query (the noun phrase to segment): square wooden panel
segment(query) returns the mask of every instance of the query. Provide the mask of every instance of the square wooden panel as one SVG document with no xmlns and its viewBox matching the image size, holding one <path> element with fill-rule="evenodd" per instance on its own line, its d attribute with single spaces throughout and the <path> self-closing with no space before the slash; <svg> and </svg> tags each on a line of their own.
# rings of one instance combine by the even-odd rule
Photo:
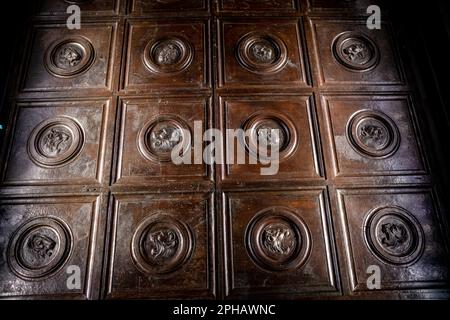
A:
<svg viewBox="0 0 450 320">
<path fill-rule="evenodd" d="M 174 90 L 197 90 L 210 88 L 210 60 L 209 37 L 209 21 L 179 21 L 141 21 L 131 20 L 128 24 L 127 32 L 128 36 L 127 45 L 127 53 L 125 59 L 125 69 L 122 89 L 128 91 L 134 91 L 148 92 Z"/>
<path fill-rule="evenodd" d="M 100 213 L 101 197 L 89 196 L 82 197 L 70 196 L 26 198 L 0 198 L 0 215 L 1 219 L 0 230 L 0 297 L 7 298 L 33 298 L 41 299 L 58 297 L 58 299 L 76 299 L 97 298 L 99 289 L 100 271 L 102 260 L 103 227 L 99 226 L 105 222 L 105 216 Z M 77 283 L 74 278 L 78 276 L 80 280 L 80 288 L 69 286 Z"/>
<path fill-rule="evenodd" d="M 323 95 L 322 100 L 323 120 L 322 127 L 327 137 L 324 141 L 324 148 L 327 148 L 329 167 L 334 176 L 347 177 L 413 175 L 422 175 L 427 173 L 425 162 L 419 149 L 417 138 L 418 134 L 415 130 L 410 109 L 410 100 L 408 96 L 333 96 Z M 328 145 L 325 147 L 325 140 Z"/>
<path fill-rule="evenodd" d="M 303 5 L 308 8 L 308 11 L 315 12 L 338 12 L 341 14 L 355 15 L 359 15 L 368 17 L 367 8 L 372 5 L 376 5 L 380 6 L 383 14 L 386 12 L 387 8 L 383 3 L 384 0 L 346 0 L 342 1 L 330 0 L 301 0 Z"/>
<path fill-rule="evenodd" d="M 215 279 L 214 222 L 212 212 L 213 205 L 211 196 L 201 194 L 155 195 L 114 195 L 113 225 L 107 281 L 107 298 L 174 298 L 178 297 L 189 298 L 213 298 L 215 294 Z"/>
<path fill-rule="evenodd" d="M 65 101 L 31 102 L 22 102 L 18 103 L 14 130 L 12 134 L 10 148 L 3 175 L 3 184 L 8 185 L 72 185 L 93 184 L 97 185 L 108 181 L 112 143 L 112 129 L 114 113 L 114 109 L 109 100 L 87 100 L 73 101 L 63 100 Z"/>
<path fill-rule="evenodd" d="M 282 89 L 288 87 L 308 87 L 303 52 L 303 45 L 301 41 L 301 32 L 298 20 L 286 20 L 264 19 L 266 21 L 254 21 L 250 22 L 239 20 L 220 21 L 218 38 L 219 44 L 218 52 L 219 58 L 219 87 L 232 88 L 272 88 Z"/>
<path fill-rule="evenodd" d="M 68 17 L 67 8 L 72 5 L 76 5 L 80 7 L 82 15 L 91 16 L 110 16 L 119 14 L 120 9 L 119 5 L 124 4 L 127 0 L 96 0 L 88 1 L 46 0 L 40 0 L 38 12 L 39 15 L 48 16 L 60 15 Z"/>
<path fill-rule="evenodd" d="M 386 23 L 381 23 L 381 30 L 368 30 L 365 20 L 338 20 L 310 18 L 307 32 L 310 51 L 311 62 L 314 67 L 315 78 L 320 86 L 332 86 L 348 90 L 366 90 L 373 86 L 380 88 L 396 85 L 400 86 L 405 84 L 401 65 L 398 59 L 391 36 L 390 25 Z"/>
<path fill-rule="evenodd" d="M 262 297 L 284 299 L 292 299 L 300 296 L 320 294 L 331 295 L 339 291 L 336 278 L 332 240 L 329 231 L 329 216 L 323 189 L 304 191 L 227 193 L 224 197 L 225 208 L 222 232 L 225 240 L 226 296 L 230 298 L 251 298 Z"/>
<path fill-rule="evenodd" d="M 221 130 L 225 133 L 227 129 L 236 130 L 240 129 L 247 133 L 245 140 L 237 135 L 233 146 L 230 139 L 224 138 L 223 142 L 224 148 L 224 165 L 222 165 L 222 179 L 226 182 L 234 182 L 240 184 L 244 182 L 259 181 L 267 181 L 312 180 L 322 179 L 320 157 L 320 147 L 318 146 L 315 108 L 311 96 L 288 96 L 278 97 L 255 96 L 251 97 L 221 97 L 220 117 L 221 121 Z M 264 155 L 256 157 L 259 135 L 265 133 L 262 129 L 270 130 L 276 128 L 278 136 L 274 137 L 279 149 L 279 161 L 271 161 L 267 163 L 271 156 L 264 158 Z M 262 168 L 266 170 L 273 169 L 278 169 L 276 174 L 262 175 Z M 245 155 L 245 164 L 238 164 L 238 152 Z M 272 146 L 268 136 L 266 146 Z M 260 142 L 258 146 L 264 146 Z"/>
<path fill-rule="evenodd" d="M 188 184 L 194 181 L 208 180 L 211 173 L 210 167 L 203 162 L 195 165 L 194 152 L 194 133 L 196 121 L 202 135 L 210 125 L 210 121 L 207 117 L 210 112 L 210 102 L 208 98 L 198 97 L 182 97 L 174 98 L 162 97 L 158 99 L 127 99 L 122 102 L 119 149 L 117 169 L 116 185 L 155 185 L 167 180 L 175 180 L 180 183 L 183 181 Z M 185 147 L 184 156 L 190 155 L 191 163 L 176 164 L 172 161 L 171 153 L 177 145 Z M 189 136 L 184 134 L 182 130 L 190 132 L 191 138 L 189 143 Z"/>
<path fill-rule="evenodd" d="M 272 15 L 278 13 L 282 13 L 286 14 L 293 13 L 297 12 L 299 5 L 297 0 L 268 0 L 264 1 L 254 0 L 218 0 L 218 12 L 239 12 L 247 14 L 257 13 L 258 14 L 268 14 Z"/>
<path fill-rule="evenodd" d="M 449 274 L 449 266 L 448 249 L 443 245 L 446 241 L 441 232 L 441 222 L 437 215 L 432 192 L 427 189 L 413 189 L 377 189 L 355 190 L 338 190 L 338 198 L 339 214 L 346 245 L 342 247 L 345 254 L 351 290 L 355 294 L 360 293 L 377 294 L 377 290 L 368 290 L 367 285 L 367 280 L 370 275 L 367 270 L 371 266 L 377 266 L 380 270 L 381 290 L 419 289 L 424 288 L 429 289 L 448 286 Z"/>
<path fill-rule="evenodd" d="M 38 25 L 34 27 L 31 47 L 25 65 L 25 73 L 21 90 L 24 93 L 47 97 L 49 93 L 70 92 L 70 96 L 103 95 L 110 93 L 113 81 L 112 68 L 114 61 L 114 51 L 116 40 L 116 23 L 90 23 L 84 22 L 81 30 L 69 30 L 65 24 L 45 25 Z"/>
<path fill-rule="evenodd" d="M 197 13 L 207 13 L 209 10 L 209 6 L 210 0 L 168 0 L 164 1 L 158 0 L 130 0 L 130 12 L 133 14 L 160 14 L 162 13 L 179 14 L 181 11 L 184 15 L 188 14 L 189 15 Z"/>
</svg>

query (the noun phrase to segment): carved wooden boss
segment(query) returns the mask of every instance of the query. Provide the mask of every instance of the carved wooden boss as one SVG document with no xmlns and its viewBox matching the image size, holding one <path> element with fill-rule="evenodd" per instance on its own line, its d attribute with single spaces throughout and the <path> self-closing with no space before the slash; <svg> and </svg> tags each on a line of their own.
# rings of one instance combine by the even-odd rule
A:
<svg viewBox="0 0 450 320">
<path fill-rule="evenodd" d="M 327 296 L 406 297 L 445 297 L 449 276 L 445 232 L 415 116 L 414 105 L 388 21 L 383 21 L 381 30 L 369 30 L 366 25 L 368 1 L 284 0 L 46 0 L 39 1 L 24 51 L 16 90 L 10 94 L 13 116 L 3 160 L 0 218 L 0 295 L 4 297 L 117 298 L 292 298 Z M 279 172 L 274 176 L 260 175 L 261 164 L 173 164 L 169 154 L 181 142 L 189 151 L 193 143 L 185 133 L 194 131 L 194 121 L 201 121 L 202 132 L 209 128 L 251 130 L 244 144 L 250 158 L 259 138 L 280 148 Z M 79 4 L 82 14 L 81 30 L 68 30 L 66 9 L 69 4 Z M 370 290 L 366 284 L 372 267 L 379 268 L 380 289 Z M 81 286 L 68 285 L 68 279 L 78 267 Z M 270 135 L 266 129 L 278 129 L 278 134 Z"/>
</svg>

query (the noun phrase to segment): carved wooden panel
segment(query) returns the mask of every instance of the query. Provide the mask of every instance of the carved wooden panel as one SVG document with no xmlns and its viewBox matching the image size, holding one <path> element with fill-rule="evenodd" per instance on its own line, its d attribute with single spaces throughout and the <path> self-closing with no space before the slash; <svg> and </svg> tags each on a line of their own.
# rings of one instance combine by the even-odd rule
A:
<svg viewBox="0 0 450 320">
<path fill-rule="evenodd" d="M 183 15 L 192 15 L 205 13 L 208 11 L 210 0 L 130 0 L 130 12 L 133 14 L 159 14 L 167 12 L 172 14 L 183 13 Z"/>
<path fill-rule="evenodd" d="M 342 247 L 345 254 L 345 261 L 352 293 L 368 293 L 366 282 L 368 265 L 377 265 L 381 271 L 381 290 L 432 288 L 445 286 L 449 279 L 449 268 L 448 249 L 444 243 L 440 227 L 441 223 L 437 213 L 432 192 L 427 189 L 368 189 L 366 190 L 338 190 L 339 215 L 345 241 L 349 245 Z"/>
<path fill-rule="evenodd" d="M 33 31 L 33 40 L 25 66 L 25 74 L 21 90 L 25 93 L 34 93 L 34 96 L 48 96 L 50 92 L 57 92 L 66 94 L 70 91 L 71 96 L 80 96 L 105 94 L 112 89 L 112 65 L 114 60 L 113 53 L 115 43 L 116 23 L 84 23 L 81 30 L 70 30 L 64 25 L 37 25 Z"/>
<path fill-rule="evenodd" d="M 210 123 L 208 117 L 210 105 L 208 98 L 196 97 L 162 98 L 156 99 L 127 99 L 122 102 L 121 112 L 121 122 L 119 148 L 116 183 L 120 185 L 143 184 L 154 184 L 163 180 L 176 180 L 180 183 L 184 180 L 188 184 L 196 180 L 206 180 L 211 173 L 207 164 L 203 163 L 197 164 L 194 160 L 194 131 L 197 124 L 201 136 Z M 179 154 L 183 158 L 190 158 L 190 165 L 187 159 L 185 163 L 175 164 L 172 160 L 172 152 L 176 146 L 184 147 Z"/>
<path fill-rule="evenodd" d="M 418 175 L 425 174 L 427 170 L 419 146 L 411 112 L 411 102 L 408 96 L 344 96 L 322 95 L 323 127 L 329 139 L 324 139 L 324 145 L 328 150 L 330 171 L 335 175 L 341 177 L 349 176 L 412 175 Z"/>
<path fill-rule="evenodd" d="M 3 183 L 15 185 L 52 184 L 68 185 L 79 184 L 99 184 L 108 179 L 112 142 L 112 124 L 111 120 L 114 109 L 109 100 L 67 101 L 62 101 L 18 103 L 14 134 L 11 138 L 11 144 L 8 159 L 5 165 Z"/>
<path fill-rule="evenodd" d="M 185 89 L 190 90 L 194 89 L 198 90 L 210 88 L 209 51 L 209 23 L 204 21 L 163 21 L 153 22 L 133 20 L 129 22 L 127 30 L 127 52 L 125 60 L 125 68 L 122 89 L 129 91 L 161 91 Z"/>
<path fill-rule="evenodd" d="M 65 196 L 61 197 L 22 198 L 18 199 L 9 198 L 0 198 L 0 215 L 1 219 L 0 228 L 0 297 L 28 296 L 40 299 L 54 297 L 73 299 L 84 299 L 89 297 L 98 289 L 100 258 L 101 249 L 97 244 L 102 243 L 103 239 L 98 224 L 105 222 L 98 211 L 101 199 L 93 196 L 87 197 Z M 73 275 L 73 268 L 78 268 L 81 282 L 81 288 L 71 288 L 67 286 L 69 276 L 66 272 L 70 266 Z"/>
<path fill-rule="evenodd" d="M 218 12 L 240 12 L 244 14 L 271 14 L 282 13 L 286 14 L 290 13 L 294 13 L 298 10 L 299 6 L 297 0 L 265 0 L 261 1 L 257 0 L 218 0 Z"/>
<path fill-rule="evenodd" d="M 127 0 L 39 0 L 39 4 L 38 15 L 51 16 L 59 15 L 68 16 L 67 12 L 67 8 L 71 5 L 75 5 L 79 6 L 81 10 L 83 15 L 90 16 L 109 15 L 117 15 L 120 9 L 119 5 L 124 4 Z"/>
<path fill-rule="evenodd" d="M 307 6 L 309 11 L 316 13 L 317 12 L 327 12 L 325 13 L 335 12 L 340 15 L 344 14 L 349 15 L 361 15 L 368 16 L 367 9 L 370 5 L 377 5 L 381 7 L 384 14 L 388 7 L 383 5 L 383 0 L 342 0 L 338 1 L 332 0 L 302 0 L 306 3 L 305 6 Z"/>
<path fill-rule="evenodd" d="M 236 134 L 236 139 L 224 139 L 225 159 L 231 159 L 222 166 L 222 179 L 229 180 L 239 183 L 251 181 L 258 181 L 308 179 L 320 179 L 321 175 L 320 150 L 317 143 L 315 108 L 310 96 L 275 97 L 221 97 L 221 111 L 222 131 L 224 132 L 229 129 L 236 130 L 242 129 L 246 136 Z M 267 145 L 271 147 L 273 142 L 279 150 L 279 161 L 273 164 L 273 168 L 278 167 L 277 174 L 273 175 L 261 175 L 261 168 L 270 168 L 270 164 L 262 162 L 271 160 L 271 153 L 257 155 L 259 141 L 262 135 L 266 135 Z M 245 163 L 238 162 L 238 150 L 245 154 Z M 274 137 L 269 131 L 273 129 L 278 130 Z M 255 164 L 258 157 L 258 164 Z"/>
<path fill-rule="evenodd" d="M 258 192 L 227 193 L 224 197 L 225 211 L 224 211 L 222 232 L 225 239 L 226 269 L 226 296 L 232 298 L 252 296 L 253 297 L 286 298 L 291 299 L 304 295 L 312 295 L 319 292 L 330 294 L 336 293 L 337 287 L 333 251 L 329 231 L 329 218 L 325 196 L 322 189 L 310 191 Z"/>
<path fill-rule="evenodd" d="M 11 73 L 10 92 L 4 92 L 11 117 L 0 121 L 7 138 L 0 154 L 0 298 L 149 299 L 220 299 L 259 298 L 278 299 L 421 298 L 450 297 L 448 223 L 441 218 L 446 211 L 432 190 L 437 189 L 431 172 L 436 162 L 429 152 L 427 136 L 422 136 L 414 89 L 406 80 L 395 30 L 390 22 L 388 2 L 378 0 L 35 0 L 26 39 L 20 43 L 16 72 Z M 368 5 L 383 3 L 381 30 L 367 29 Z M 81 30 L 69 30 L 66 24 L 68 5 L 81 7 Z M 367 290 L 368 266 L 380 266 L 382 290 Z M 82 287 L 73 291 L 67 286 L 68 266 L 80 266 Z M 270 158 L 273 148 L 280 148 L 280 161 Z M 234 130 L 233 140 L 227 140 L 226 130 Z M 216 163 L 205 162 L 212 150 Z M 205 129 L 217 129 L 210 136 Z"/>
<path fill-rule="evenodd" d="M 234 88 L 263 88 L 267 90 L 271 88 L 302 87 L 307 86 L 307 80 L 302 49 L 300 25 L 297 20 L 276 20 L 272 19 L 268 21 L 250 22 L 239 20 L 224 20 L 219 22 L 219 87 Z"/>
<path fill-rule="evenodd" d="M 339 20 L 310 18 L 309 22 L 308 39 L 311 49 L 310 54 L 314 69 L 315 78 L 320 86 L 338 86 L 343 89 L 351 85 L 356 90 L 366 90 L 373 86 L 377 86 L 381 88 L 396 85 L 404 85 L 404 80 L 401 65 L 397 59 L 392 43 L 388 24 L 382 24 L 381 30 L 369 30 L 366 25 L 366 20 Z"/>
<path fill-rule="evenodd" d="M 118 195 L 114 196 L 112 237 L 111 242 L 107 283 L 107 298 L 147 298 L 170 297 L 209 298 L 214 297 L 215 269 L 214 239 L 212 210 L 213 206 L 211 198 L 207 195 L 197 194 L 175 195 Z"/>
</svg>

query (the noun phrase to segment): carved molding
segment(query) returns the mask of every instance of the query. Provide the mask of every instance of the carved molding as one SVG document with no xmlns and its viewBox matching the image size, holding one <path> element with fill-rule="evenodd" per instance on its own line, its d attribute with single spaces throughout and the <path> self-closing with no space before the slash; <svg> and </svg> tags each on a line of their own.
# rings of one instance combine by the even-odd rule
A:
<svg viewBox="0 0 450 320">
<path fill-rule="evenodd" d="M 247 250 L 251 258 L 258 266 L 267 271 L 287 271 L 297 269 L 304 265 L 308 258 L 311 250 L 311 240 L 310 233 L 306 225 L 300 217 L 294 212 L 289 209 L 282 207 L 272 207 L 259 212 L 250 222 L 246 231 L 246 242 Z"/>
<path fill-rule="evenodd" d="M 396 265 L 410 265 L 416 262 L 422 254 L 424 247 L 424 234 L 419 222 L 411 213 L 400 207 L 386 207 L 376 209 L 369 214 L 364 226 L 366 242 L 371 251 L 377 258 L 386 263 Z"/>
<path fill-rule="evenodd" d="M 179 37 L 168 37 L 150 41 L 144 49 L 144 64 L 151 72 L 162 74 L 171 74 L 180 72 L 188 68 L 191 63 L 192 63 L 194 55 L 194 50 L 191 44 L 186 39 Z"/>
<path fill-rule="evenodd" d="M 333 42 L 332 49 L 335 59 L 343 66 L 351 71 L 364 72 L 371 70 L 376 67 L 380 59 L 380 53 L 374 41 L 364 34 L 359 32 L 347 31 L 337 36 Z"/>
<path fill-rule="evenodd" d="M 194 242 L 192 234 L 188 226 L 177 219 L 165 214 L 157 214 L 151 216 L 140 223 L 135 232 L 132 239 L 131 249 L 133 260 L 137 267 L 144 273 L 159 274 L 167 274 L 175 271 L 184 265 L 191 255 L 194 247 Z"/>
<path fill-rule="evenodd" d="M 64 222 L 58 219 L 50 217 L 43 217 L 30 220 L 21 225 L 14 233 L 11 237 L 8 247 L 8 264 L 12 271 L 19 277 L 26 280 L 41 280 L 55 274 L 66 262 L 72 250 L 73 241 L 70 229 Z"/>
<path fill-rule="evenodd" d="M 185 121 L 174 115 L 162 114 L 150 120 L 140 131 L 138 138 L 138 148 L 143 156 L 149 160 L 156 162 L 171 162 L 171 153 L 175 146 L 180 145 L 182 146 L 183 155 L 185 154 L 190 150 L 191 144 L 190 134 L 186 134 L 191 131 Z"/>
<path fill-rule="evenodd" d="M 287 47 L 281 39 L 276 36 L 271 34 L 253 33 L 249 33 L 240 39 L 237 46 L 237 60 L 243 67 L 252 72 L 265 74 L 266 73 L 273 73 L 278 72 L 284 67 L 287 62 Z"/>
<path fill-rule="evenodd" d="M 245 121 L 242 127 L 244 132 L 249 132 L 249 136 L 241 137 L 241 141 L 251 155 L 256 156 L 258 153 L 258 146 L 269 149 L 275 145 L 278 145 L 279 151 L 279 157 L 280 161 L 287 159 L 295 152 L 299 144 L 297 131 L 293 122 L 288 117 L 281 113 L 277 112 L 267 112 L 261 111 L 253 114 Z M 267 155 L 270 159 L 270 154 Z M 260 154 L 260 158 L 263 158 Z"/>
<path fill-rule="evenodd" d="M 46 50 L 44 61 L 44 65 L 49 73 L 57 77 L 65 78 L 78 76 L 88 70 L 92 65 L 95 59 L 95 51 L 93 46 L 89 40 L 83 37 L 70 37 L 55 42 Z"/>
<path fill-rule="evenodd" d="M 391 156 L 397 151 L 400 144 L 400 133 L 394 121 L 385 114 L 381 112 L 370 110 L 362 110 L 352 115 L 347 125 L 347 130 L 346 134 L 349 142 L 353 149 L 364 156 L 379 158 L 385 158 Z"/>
<path fill-rule="evenodd" d="M 84 142 L 84 133 L 80 125 L 73 119 L 66 117 L 60 117 L 43 121 L 33 130 L 28 140 L 27 150 L 31 160 L 40 166 L 48 168 L 60 167 L 66 165 L 77 158 L 83 148 Z"/>
</svg>

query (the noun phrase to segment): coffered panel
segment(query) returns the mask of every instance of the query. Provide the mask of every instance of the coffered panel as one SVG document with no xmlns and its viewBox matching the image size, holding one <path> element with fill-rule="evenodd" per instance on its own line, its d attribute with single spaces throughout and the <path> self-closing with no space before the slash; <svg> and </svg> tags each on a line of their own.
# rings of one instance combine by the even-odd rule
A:
<svg viewBox="0 0 450 320">
<path fill-rule="evenodd" d="M 406 289 L 437 288 L 448 285 L 449 275 L 449 267 L 448 250 L 440 228 L 441 224 L 434 201 L 433 193 L 427 189 L 368 189 L 364 190 L 338 190 L 339 217 L 346 244 L 344 248 L 352 294 L 378 293 L 367 288 L 368 266 L 374 266 L 380 270 L 381 290 L 397 290 Z"/>
<path fill-rule="evenodd" d="M 222 178 L 224 182 L 234 182 L 240 184 L 244 182 L 277 180 L 281 183 L 290 180 L 321 179 L 321 164 L 320 147 L 317 140 L 316 118 L 314 105 L 311 97 L 306 96 L 260 97 L 221 97 L 221 131 L 234 130 L 236 134 L 231 138 L 224 137 L 224 164 L 222 168 Z M 279 156 L 277 160 L 270 150 L 275 146 L 279 151 Z M 238 161 L 241 156 L 245 156 L 245 161 Z M 241 135 L 236 130 L 242 130 Z M 260 150 L 262 146 L 266 153 Z"/>
<path fill-rule="evenodd" d="M 205 21 L 178 21 L 144 21 L 130 20 L 127 26 L 127 49 L 124 62 L 125 66 L 122 89 L 128 92 L 152 92 L 176 90 L 201 90 L 210 88 L 209 22 Z"/>
<path fill-rule="evenodd" d="M 114 196 L 113 217 L 113 225 L 107 281 L 107 298 L 171 298 L 181 297 L 194 299 L 203 298 L 212 298 L 215 294 L 215 266 L 213 216 L 212 211 L 213 205 L 212 200 L 209 196 L 200 194 L 168 195 L 118 195 Z"/>
<path fill-rule="evenodd" d="M 211 173 L 210 167 L 202 161 L 194 161 L 194 131 L 195 127 L 200 134 L 200 142 L 199 147 L 201 157 L 203 153 L 203 145 L 202 138 L 203 132 L 210 126 L 209 114 L 210 102 L 208 98 L 196 97 L 180 97 L 174 98 L 162 97 L 158 99 L 127 99 L 122 102 L 121 111 L 121 121 L 119 142 L 119 151 L 117 165 L 116 185 L 128 185 L 132 184 L 147 185 L 153 185 L 169 180 L 176 180 L 179 184 L 183 182 L 189 184 L 195 181 L 208 180 Z M 172 152 L 175 148 L 179 148 L 180 163 L 174 162 Z"/>
<path fill-rule="evenodd" d="M 419 148 L 418 134 L 415 129 L 411 107 L 411 102 L 408 96 L 366 96 L 362 95 L 344 96 L 323 95 L 321 100 L 322 104 L 321 116 L 324 135 L 324 147 L 326 151 L 329 171 L 335 176 L 340 177 L 386 176 L 409 175 L 421 175 L 427 172 L 425 161 Z"/>
<path fill-rule="evenodd" d="M 314 70 L 315 79 L 320 87 L 337 87 L 343 90 L 367 90 L 373 87 L 380 89 L 404 85 L 404 78 L 401 65 L 398 59 L 392 41 L 390 27 L 388 23 L 382 23 L 380 30 L 368 30 L 366 20 L 341 20 L 310 18 L 308 23 L 307 34 L 311 60 Z"/>
<path fill-rule="evenodd" d="M 109 173 L 112 142 L 112 128 L 115 108 L 109 100 L 92 100 L 66 101 L 30 102 L 21 102 L 17 104 L 16 120 L 14 130 L 11 137 L 11 144 L 3 176 L 3 184 L 8 185 L 48 185 L 52 184 L 65 185 L 100 184 L 108 181 Z"/>
<path fill-rule="evenodd" d="M 55 297 L 70 299 L 83 299 L 96 297 L 98 293 L 99 269 L 102 251 L 100 245 L 103 240 L 103 227 L 98 226 L 105 223 L 104 215 L 100 212 L 101 206 L 101 197 L 85 196 L 87 197 L 66 196 L 62 197 L 26 198 L 0 198 L 0 215 L 1 219 L 0 228 L 0 296 L 4 298 L 12 298 L 16 296 L 43 299 Z M 79 285 L 78 280 L 74 277 L 79 277 Z"/>
<path fill-rule="evenodd" d="M 262 1 L 256 0 L 218 0 L 218 6 L 217 11 L 220 12 L 230 13 L 231 12 L 239 12 L 248 15 L 263 15 L 268 14 L 273 15 L 279 13 L 286 14 L 295 13 L 298 11 L 299 7 L 297 0 L 266 0 Z"/>
<path fill-rule="evenodd" d="M 330 12 L 337 13 L 341 15 L 351 15 L 355 16 L 358 15 L 369 16 L 369 13 L 367 12 L 367 8 L 372 5 L 378 5 L 380 8 L 383 15 L 389 7 L 383 4 L 383 0 L 344 0 L 340 1 L 332 0 L 301 0 L 303 5 L 308 8 L 308 11 L 314 13 L 332 13 Z"/>
<path fill-rule="evenodd" d="M 25 72 L 21 92 L 28 95 L 48 97 L 52 93 L 56 93 L 74 96 L 99 95 L 107 95 L 112 89 L 113 78 L 112 69 L 114 58 L 116 23 L 88 23 L 84 22 L 81 30 L 69 30 L 65 24 L 45 25 L 36 25 L 33 31 L 31 46 L 24 70 Z"/>
<path fill-rule="evenodd" d="M 209 9 L 210 0 L 143 0 L 130 0 L 130 12 L 133 14 L 158 14 L 167 13 L 174 14 L 193 15 L 207 13 Z"/>
<path fill-rule="evenodd" d="M 308 191 L 260 192 L 227 193 L 224 198 L 225 207 L 222 232 L 225 240 L 226 296 L 230 298 L 258 297 L 294 299 L 300 296 L 322 294 L 331 295 L 339 291 L 336 279 L 332 240 L 329 231 L 329 219 L 327 206 L 323 190 L 312 190 Z"/>
<path fill-rule="evenodd" d="M 219 22 L 219 30 L 218 39 L 219 43 L 218 54 L 219 87 L 234 89 L 239 87 L 243 88 L 278 89 L 306 87 L 308 82 L 303 53 L 304 48 L 301 39 L 301 28 L 297 20 L 285 20 L 265 19 L 265 21 L 224 20 Z"/>
<path fill-rule="evenodd" d="M 67 8 L 72 5 L 76 5 L 80 7 L 83 16 L 94 16 L 115 15 L 119 14 L 120 10 L 120 5 L 122 8 L 127 0 L 58 0 L 39 0 L 38 11 L 38 15 L 49 16 L 58 16 L 56 15 L 68 16 Z"/>
</svg>

